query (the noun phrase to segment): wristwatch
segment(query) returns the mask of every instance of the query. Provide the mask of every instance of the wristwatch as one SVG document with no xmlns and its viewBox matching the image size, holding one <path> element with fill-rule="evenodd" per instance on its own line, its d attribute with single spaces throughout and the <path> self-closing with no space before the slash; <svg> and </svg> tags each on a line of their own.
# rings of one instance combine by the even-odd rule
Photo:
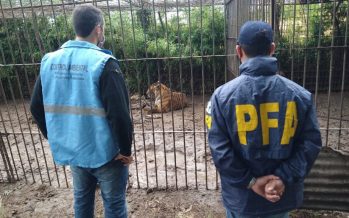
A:
<svg viewBox="0 0 349 218">
<path fill-rule="evenodd" d="M 251 189 L 254 184 L 255 184 L 257 179 L 254 177 L 250 180 L 250 181 L 247 187 L 249 189 Z"/>
</svg>

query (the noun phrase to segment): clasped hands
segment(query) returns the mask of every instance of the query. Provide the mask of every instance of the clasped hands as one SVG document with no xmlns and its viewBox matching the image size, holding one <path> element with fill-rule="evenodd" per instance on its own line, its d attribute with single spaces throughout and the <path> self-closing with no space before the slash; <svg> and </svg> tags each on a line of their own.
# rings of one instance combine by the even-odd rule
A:
<svg viewBox="0 0 349 218">
<path fill-rule="evenodd" d="M 263 197 L 269 201 L 274 203 L 280 200 L 284 192 L 285 188 L 285 186 L 282 180 L 278 177 L 274 175 L 266 175 L 268 176 L 264 176 L 257 178 L 255 183 L 251 188 L 255 193 Z"/>
<path fill-rule="evenodd" d="M 119 160 L 126 166 L 130 165 L 133 161 L 133 157 L 132 155 L 128 156 L 125 156 L 119 153 L 115 158 L 115 160 Z"/>
</svg>

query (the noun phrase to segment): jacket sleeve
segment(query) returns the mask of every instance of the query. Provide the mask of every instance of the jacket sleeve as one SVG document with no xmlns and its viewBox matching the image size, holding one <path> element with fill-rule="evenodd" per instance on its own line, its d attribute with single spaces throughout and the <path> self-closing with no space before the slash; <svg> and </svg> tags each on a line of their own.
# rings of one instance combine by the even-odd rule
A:
<svg viewBox="0 0 349 218">
<path fill-rule="evenodd" d="M 317 157 L 321 149 L 322 144 L 320 132 L 316 115 L 315 107 L 312 104 L 307 111 L 303 127 L 300 132 L 300 138 L 295 142 L 295 146 L 293 150 L 290 158 L 281 163 L 281 165 L 275 170 L 274 174 L 282 179 L 285 184 L 290 184 L 300 182 L 304 180 L 306 176 L 309 172 Z"/>
<path fill-rule="evenodd" d="M 40 75 L 39 75 L 36 81 L 32 95 L 31 101 L 30 108 L 32 115 L 38 126 L 44 137 L 47 139 L 47 130 L 46 125 L 44 108 L 43 101 L 42 87 L 41 83 L 41 79 Z"/>
<path fill-rule="evenodd" d="M 216 167 L 219 172 L 221 177 L 229 178 L 229 183 L 233 186 L 241 188 L 246 188 L 253 177 L 250 170 L 247 166 L 233 149 L 233 145 L 229 137 L 223 115 L 220 108 L 220 104 L 214 94 L 206 111 L 208 113 L 206 116 L 206 123 L 208 127 L 208 140 L 211 151 L 212 156 Z"/>
<path fill-rule="evenodd" d="M 110 126 L 113 137 L 115 141 L 119 142 L 120 152 L 122 155 L 129 156 L 131 155 L 132 140 L 133 132 L 133 127 L 130 115 L 128 92 L 126 87 L 125 82 L 117 61 L 113 59 L 109 59 L 105 66 L 99 81 L 101 100 L 103 105 L 106 112 L 106 117 Z"/>
</svg>

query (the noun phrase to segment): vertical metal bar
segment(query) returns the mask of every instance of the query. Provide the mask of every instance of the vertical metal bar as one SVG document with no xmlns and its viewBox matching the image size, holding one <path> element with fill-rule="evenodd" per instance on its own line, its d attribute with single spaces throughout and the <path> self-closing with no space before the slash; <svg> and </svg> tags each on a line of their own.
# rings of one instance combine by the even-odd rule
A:
<svg viewBox="0 0 349 218">
<path fill-rule="evenodd" d="M 63 9 L 63 12 L 65 24 L 68 29 L 69 24 L 68 26 L 68 24 L 66 14 L 65 5 L 64 0 L 61 0 L 61 5 Z M 73 33 L 69 31 L 69 33 L 68 33 L 72 39 L 73 34 L 72 36 Z"/>
<path fill-rule="evenodd" d="M 213 57 L 212 61 L 213 73 L 214 81 L 214 85 L 213 89 L 215 90 L 217 85 L 216 72 L 216 68 L 215 59 L 216 61 L 215 54 L 215 35 L 216 34 L 212 34 L 212 53 Z M 212 32 L 214 33 L 215 27 L 215 6 L 214 8 L 215 3 L 213 2 L 216 0 L 212 0 Z M 215 180 L 216 190 L 218 187 L 218 180 L 217 171 L 215 167 Z"/>
<path fill-rule="evenodd" d="M 165 134 L 165 130 L 164 117 L 162 111 L 161 113 L 161 119 L 162 129 L 163 135 L 162 133 L 163 139 L 163 148 L 164 152 L 165 168 L 166 188 L 167 190 L 168 188 L 168 178 L 167 163 L 166 146 Z M 161 81 L 160 70 L 160 63 L 161 62 L 157 61 L 158 75 L 158 81 Z M 160 102 L 161 106 L 163 104 L 162 99 L 162 92 L 160 88 Z M 158 51 L 157 49 L 157 53 L 158 55 Z M 157 48 L 158 50 L 158 47 Z"/>
<path fill-rule="evenodd" d="M 282 3 L 282 16 L 281 21 L 280 36 L 282 37 L 283 36 L 284 22 L 285 8 L 285 0 L 283 0 Z"/>
<path fill-rule="evenodd" d="M 249 13 L 248 19 L 250 20 L 254 20 L 254 7 L 253 0 L 249 0 L 249 10 L 248 15 Z"/>
<path fill-rule="evenodd" d="M 260 0 L 256 0 L 255 2 L 256 6 L 256 19 L 260 20 L 259 14 L 260 8 Z"/>
<path fill-rule="evenodd" d="M 310 7 L 309 9 L 310 5 L 310 2 L 307 2 L 307 10 L 306 27 L 306 39 L 304 47 L 304 60 L 303 77 L 303 87 L 307 86 L 306 85 L 306 79 L 307 63 L 307 58 L 308 50 L 307 50 L 309 38 L 309 21 Z"/>
<path fill-rule="evenodd" d="M 66 169 L 65 165 L 64 164 L 62 168 L 63 168 L 64 175 L 65 177 L 66 187 L 69 188 L 69 186 L 67 178 Z"/>
<path fill-rule="evenodd" d="M 32 45 L 31 39 L 29 35 L 27 24 L 28 23 L 24 21 L 25 27 L 24 29 L 27 36 L 26 38 L 28 42 L 29 49 L 31 58 L 32 59 L 32 63 L 34 63 L 34 61 Z M 21 9 L 22 15 L 23 20 L 26 20 L 24 13 L 23 7 L 22 0 L 19 0 Z M 15 18 L 12 7 L 12 6 L 11 2 L 10 4 L 12 11 L 13 18 Z M 25 69 L 26 80 L 28 81 L 28 77 Z M 31 91 L 30 87 L 29 89 L 30 95 L 32 90 Z M 25 63 L 24 60 L 21 62 Z"/>
<path fill-rule="evenodd" d="M 42 0 L 40 0 L 40 2 L 42 17 L 44 17 L 46 20 L 47 18 L 45 15 L 44 9 L 43 5 Z M 52 47 L 50 43 L 47 43 L 48 47 L 49 47 L 49 51 L 52 51 Z M 47 27 L 47 25 L 45 25 L 45 32 L 47 33 L 48 32 Z M 44 50 L 45 53 L 45 47 L 43 48 Z"/>
<path fill-rule="evenodd" d="M 12 163 L 13 163 L 16 176 L 17 180 L 19 180 L 19 178 L 17 170 L 16 162 L 14 160 L 13 152 L 11 146 L 10 141 L 9 143 L 8 135 L 5 124 L 4 118 L 1 110 L 0 109 L 0 114 L 1 122 L 3 126 L 4 130 L 4 132 L 6 139 L 9 149 L 11 157 Z M 5 142 L 4 145 L 5 147 Z"/>
<path fill-rule="evenodd" d="M 24 61 L 21 49 L 20 41 L 18 35 L 19 34 L 15 34 L 17 35 L 17 40 L 19 44 L 21 57 L 22 57 L 22 61 L 24 64 Z M 58 183 L 58 186 L 60 186 L 59 183 L 59 179 L 58 175 L 57 170 L 56 170 L 56 174 Z M 46 166 L 47 167 L 46 159 L 45 154 L 46 153 L 44 153 L 44 157 Z M 12 14 L 14 18 L 14 16 L 12 6 L 11 4 Z M 49 179 L 49 181 L 51 180 L 49 175 L 48 171 L 47 171 Z M 18 74 L 16 70 L 17 78 L 18 80 Z M 12 58 L 14 61 L 14 57 L 12 54 Z M 10 49 L 11 51 L 12 53 L 12 48 Z M 41 176 L 41 171 L 40 173 L 40 178 Z M 29 119 L 26 116 L 27 120 Z M 36 156 L 36 152 L 35 150 L 35 154 Z M 29 161 L 30 167 L 31 165 Z M 25 141 L 24 142 L 26 145 Z M 51 186 L 51 181 L 50 184 Z M 23 12 L 22 13 L 23 15 Z M 26 74 L 26 71 L 25 72 Z M 10 81 L 9 82 L 10 84 Z M 21 90 L 20 91 L 21 93 Z M 23 101 L 23 98 L 22 99 Z M 25 107 L 24 108 L 25 110 Z M 26 111 L 25 112 L 26 114 Z M 29 123 L 28 124 L 29 126 Z M 42 145 L 42 142 L 41 143 Z M 25 147 L 26 149 L 26 146 Z M 43 149 L 43 146 L 42 147 Z M 43 151 L 44 152 L 44 149 Z M 55 168 L 56 169 L 56 166 Z"/>
<path fill-rule="evenodd" d="M 194 156 L 195 176 L 195 188 L 198 189 L 197 166 L 196 139 L 195 117 L 194 94 L 194 84 L 193 65 L 193 60 L 192 41 L 192 35 L 191 16 L 191 11 L 190 0 L 188 0 L 188 15 L 189 31 L 189 37 L 190 57 L 190 65 L 191 85 L 191 89 L 192 109 L 193 129 Z"/>
<path fill-rule="evenodd" d="M 52 184 L 51 180 L 48 166 L 46 157 L 45 150 L 42 140 L 41 134 L 39 129 L 37 125 L 36 124 L 36 128 L 39 133 L 38 135 L 42 151 L 44 159 L 45 167 L 46 167 L 46 171 L 50 187 Z"/>
<path fill-rule="evenodd" d="M 7 178 L 8 182 L 12 182 L 14 181 L 14 177 L 13 170 L 11 164 L 10 158 L 8 156 L 8 152 L 7 152 L 5 144 L 1 135 L 0 140 L 0 151 L 2 158 L 5 169 L 6 175 L 7 173 Z M 1 172 L 0 174 L 2 175 Z"/>
<path fill-rule="evenodd" d="M 34 153 L 38 168 L 41 181 L 43 184 L 43 180 L 40 165 L 39 163 L 35 145 L 32 133 L 30 124 L 29 123 L 28 115 L 26 111 L 26 107 L 25 106 L 23 96 L 22 99 L 22 103 L 25 116 L 28 127 L 30 134 L 31 139 L 33 146 Z M 27 24 L 25 21 L 25 31 L 26 33 L 29 46 L 29 50 L 32 55 L 34 53 L 32 49 L 31 40 L 28 30 Z M 32 92 L 32 89 L 31 89 L 28 77 L 28 74 L 26 70 L 26 68 L 24 65 L 24 70 L 26 81 L 28 88 L 29 93 L 31 96 Z M 25 18 L 25 17 L 23 9 L 22 0 L 20 0 L 20 5 L 22 8 L 22 16 L 24 20 Z M 32 4 L 31 0 L 30 0 L 30 4 L 32 9 L 33 26 L 34 24 L 34 16 L 33 11 Z M 18 83 L 20 91 L 21 93 L 22 91 L 20 82 L 18 77 Z M 32 62 L 33 64 L 34 62 L 34 58 L 31 54 Z M 25 63 L 23 58 L 22 58 L 22 62 L 23 64 Z M 18 40 L 19 46 L 21 46 L 19 42 Z M 20 51 L 22 51 L 21 48 Z M 21 55 L 22 57 L 23 57 L 23 55 Z"/>
<path fill-rule="evenodd" d="M 5 91 L 4 92 L 3 83 L 1 79 L 0 80 L 0 86 L 1 90 L 4 95 L 4 99 L 6 107 L 6 111 L 8 115 L 12 132 L 14 132 L 14 129 L 10 113 Z M 19 150 L 17 138 L 15 134 L 14 133 L 14 137 L 16 148 L 20 162 L 22 169 L 23 173 L 26 183 L 28 182 L 28 181 L 24 167 L 24 166 L 23 162 L 22 157 Z M 11 146 L 10 142 L 9 145 L 10 146 Z"/>
<path fill-rule="evenodd" d="M 48 179 L 50 187 L 52 185 L 51 178 L 48 166 L 46 157 L 45 150 L 42 139 L 40 132 L 40 131 L 37 125 L 36 124 L 36 128 L 39 133 L 40 134 L 38 134 L 41 147 L 44 159 L 44 161 L 46 169 Z M 42 2 L 42 0 L 40 0 L 41 11 L 42 15 L 46 20 L 47 18 L 45 17 L 44 8 Z M 43 51 L 40 50 L 40 52 L 46 52 L 45 46 L 42 43 L 43 49 Z M 49 50 L 52 50 L 52 47 L 50 43 L 48 43 Z M 47 25 L 45 25 L 44 28 L 45 28 L 45 32 L 47 32 Z M 36 72 L 35 74 L 36 78 L 36 80 L 38 76 Z M 41 42 L 41 36 L 39 35 L 40 39 L 39 38 L 41 44 L 42 40 Z M 57 181 L 58 179 L 58 175 L 56 170 Z M 32 1 L 30 0 L 31 5 L 32 3 Z M 41 55 L 43 55 L 42 53 Z M 32 12 L 33 14 L 33 11 Z M 40 45 L 39 46 L 40 48 Z"/>
<path fill-rule="evenodd" d="M 258 20 L 259 19 L 258 14 L 258 9 L 259 11 L 258 5 L 259 1 L 258 3 L 259 0 L 251 0 L 253 3 L 254 12 L 253 10 L 254 14 L 253 12 L 253 18 L 254 20 Z"/>
<path fill-rule="evenodd" d="M 0 114 L 1 122 L 3 126 L 4 132 L 8 146 L 10 151 L 12 162 L 14 166 L 15 173 L 18 181 L 19 179 L 19 178 L 17 170 L 16 162 L 14 160 L 13 152 L 11 146 L 11 144 L 8 137 L 7 129 L 5 125 L 5 121 L 2 112 L 2 110 L 0 110 Z M 1 43 L 0 46 L 2 57 L 3 63 L 5 66 L 6 62 L 2 46 L 1 47 Z M 1 88 L 1 92 L 4 99 L 4 102 L 7 104 L 6 96 L 4 91 Z M 0 78 L 0 83 L 2 83 L 2 81 Z"/>
<path fill-rule="evenodd" d="M 0 182 L 5 181 L 4 176 L 2 174 L 2 170 L 0 168 Z"/>
<path fill-rule="evenodd" d="M 317 55 L 317 63 L 316 76 L 315 93 L 315 103 L 316 107 L 318 102 L 317 100 L 318 96 L 318 89 L 319 77 L 320 65 L 320 61 L 321 49 L 320 51 L 321 43 L 321 33 L 323 21 L 322 15 L 323 13 L 323 0 L 321 0 L 320 7 L 320 21 L 318 35 Z"/>
<path fill-rule="evenodd" d="M 227 24 L 227 16 L 228 12 L 227 9 L 227 5 L 226 5 L 228 0 L 224 0 L 224 42 L 225 54 L 227 55 L 227 44 L 228 36 L 227 29 L 228 31 Z M 225 84 L 228 80 L 227 69 L 228 61 L 229 57 L 228 56 L 225 56 L 224 76 L 225 82 Z"/>
<path fill-rule="evenodd" d="M 22 125 L 19 119 L 19 115 L 17 107 L 17 103 L 15 99 L 15 97 L 12 86 L 10 79 L 7 76 L 7 82 L 8 80 L 11 95 L 13 103 L 14 103 L 15 111 L 16 114 L 18 119 L 20 130 L 23 141 L 26 154 L 32 177 L 34 183 L 35 183 L 35 179 L 32 167 L 30 160 L 30 158 L 29 153 L 27 148 L 26 143 L 25 137 L 23 133 Z M 16 78 L 18 82 L 18 74 L 16 71 Z"/>
<path fill-rule="evenodd" d="M 158 180 L 157 160 L 156 151 L 156 144 L 154 126 L 154 120 L 153 113 L 151 113 L 151 125 L 152 131 L 153 147 L 154 163 L 155 167 L 155 171 L 156 187 L 157 188 L 159 187 Z M 144 47 L 145 51 L 146 59 L 148 58 L 148 52 L 146 44 L 147 44 L 147 34 L 145 27 L 143 27 L 144 31 L 144 41 L 145 45 Z M 151 84 L 150 79 L 150 75 L 148 61 L 145 61 L 146 65 L 147 74 L 148 80 L 148 86 L 152 85 Z M 153 106 L 153 105 L 151 101 L 150 108 L 152 112 Z M 143 1 L 142 4 L 142 10 L 144 10 L 143 5 Z"/>
<path fill-rule="evenodd" d="M 56 165 L 54 161 L 53 162 L 55 171 L 57 182 L 59 188 L 60 186 L 60 182 L 58 174 L 58 170 Z"/>
<path fill-rule="evenodd" d="M 204 63 L 203 40 L 203 9 L 202 0 L 200 0 L 200 40 L 201 60 L 201 65 L 202 89 L 202 102 L 204 106 L 203 109 L 203 117 L 205 117 L 206 110 L 205 109 L 205 103 L 206 105 L 205 96 L 205 78 Z M 207 149 L 206 144 L 207 144 L 206 140 L 206 136 L 205 119 L 203 119 L 203 123 L 204 137 L 204 145 L 203 143 L 204 148 L 205 174 L 205 185 L 207 191 L 208 189 L 208 181 L 207 162 Z M 215 32 L 212 32 L 212 36 L 214 33 Z"/>
<path fill-rule="evenodd" d="M 328 93 L 327 104 L 327 114 L 326 127 L 326 131 L 325 146 L 328 146 L 329 128 L 330 116 L 331 110 L 330 112 L 331 106 L 331 96 L 332 84 L 333 66 L 333 53 L 335 42 L 335 26 L 336 8 L 336 0 L 334 0 L 333 3 L 333 10 L 332 14 L 333 18 L 332 23 L 332 38 L 331 43 L 330 58 L 330 62 L 329 81 Z"/>
<path fill-rule="evenodd" d="M 182 53 L 181 38 L 180 23 L 179 14 L 179 10 L 178 6 L 179 4 L 178 0 L 176 0 L 176 4 L 177 20 L 177 29 L 178 37 L 179 55 L 179 64 L 180 82 L 180 89 L 183 94 L 183 84 L 182 79 L 183 75 L 182 64 Z M 187 167 L 186 150 L 186 138 L 184 116 L 184 108 L 182 108 L 182 125 L 183 143 L 184 158 L 184 162 L 185 168 L 184 166 L 185 176 L 185 184 L 187 190 L 188 188 Z M 182 106 L 184 103 L 184 99 L 182 99 Z"/>
<path fill-rule="evenodd" d="M 51 1 L 51 7 L 53 16 L 54 24 L 56 31 L 57 38 L 59 46 L 62 44 L 61 37 L 60 39 L 59 32 L 61 31 L 58 31 L 57 19 L 56 14 L 53 7 L 53 0 L 49 0 Z M 58 185 L 58 187 L 60 187 L 60 183 L 58 175 L 57 166 L 55 162 L 54 165 L 56 173 Z M 65 179 L 67 179 L 66 174 L 65 168 L 63 168 L 63 172 L 64 172 Z"/>
<path fill-rule="evenodd" d="M 50 187 L 52 184 L 51 180 L 48 166 L 45 152 L 45 149 L 43 145 L 41 134 L 38 126 L 36 124 L 36 130 L 37 130 L 39 134 L 38 133 L 39 140 L 41 147 L 44 159 L 45 167 L 46 167 L 46 171 Z M 36 79 L 38 78 L 38 74 L 36 73 L 35 72 Z M 57 177 L 58 179 L 58 174 Z M 45 50 L 44 51 L 45 53 Z"/>
<path fill-rule="evenodd" d="M 262 0 L 262 20 L 265 21 L 265 0 Z"/>
<path fill-rule="evenodd" d="M 59 35 L 58 26 L 56 20 L 57 20 L 55 11 L 54 10 L 53 4 L 53 0 L 50 0 L 51 4 L 51 8 L 53 16 L 54 24 L 56 30 L 56 34 L 59 45 L 61 45 L 61 40 Z"/>
<path fill-rule="evenodd" d="M 1 0 L 0 1 L 1 8 L 3 19 L 4 17 L 4 21 L 6 28 L 5 27 L 6 31 L 7 41 L 10 49 L 11 55 L 11 56 L 13 63 L 16 63 L 15 60 L 11 43 L 10 44 L 9 37 L 8 27 L 2 8 L 2 4 Z M 29 156 L 26 145 L 26 141 L 24 135 L 22 134 L 24 144 L 24 148 L 25 147 L 28 160 L 29 165 L 33 180 L 35 183 L 35 180 L 32 168 L 30 161 Z M 22 60 L 23 64 L 24 62 L 23 55 L 21 51 L 21 47 L 19 42 L 19 46 L 19 47 Z M 10 4 L 11 9 L 13 18 L 15 17 L 14 14 L 11 2 L 9 2 Z M 22 131 L 21 124 L 19 119 L 18 112 L 17 115 L 19 122 L 21 131 Z M 16 31 L 16 34 L 18 42 L 20 41 L 19 40 L 18 35 Z M 18 76 L 17 70 L 15 70 L 16 75 Z M 10 81 L 9 83 L 12 90 L 11 84 Z M 15 104 L 16 110 L 17 112 L 17 107 Z M 8 81 L 10 80 L 7 77 Z"/>
<path fill-rule="evenodd" d="M 16 71 L 17 82 L 18 84 L 21 97 L 22 104 L 25 116 L 26 121 L 29 129 L 29 132 L 31 133 L 31 128 L 29 123 L 28 121 L 28 117 L 25 106 L 22 91 L 21 84 L 19 78 L 18 72 Z M 32 141 L 34 153 L 38 168 L 41 181 L 43 184 L 43 182 L 40 165 L 39 163 L 37 154 L 32 135 L 33 134 L 30 134 L 31 140 Z M 28 28 L 27 27 L 27 23 L 25 22 L 24 29 L 26 34 L 26 38 L 28 42 L 29 48 L 30 53 L 33 54 L 32 46 L 31 43 L 31 39 L 29 36 Z M 18 34 L 16 31 L 17 40 L 19 48 L 22 63 L 25 64 L 24 55 L 23 50 L 22 52 L 22 47 L 20 39 Z M 32 91 L 29 84 L 28 74 L 25 65 L 24 68 L 25 77 L 29 92 L 30 95 Z M 25 20 L 25 17 L 22 2 L 23 1 L 19 0 L 20 4 L 22 13 L 22 18 Z M 13 18 L 15 18 L 15 17 L 11 2 L 10 1 L 10 5 L 12 13 Z M 24 145 L 27 151 L 27 145 L 23 134 Z M 21 122 L 18 116 L 18 119 L 20 126 L 22 132 Z M 34 62 L 34 58 L 31 54 L 32 62 Z"/>
<path fill-rule="evenodd" d="M 155 170 L 156 184 L 156 188 L 158 188 L 158 177 L 157 164 L 156 149 L 155 144 L 156 146 L 155 137 L 154 124 L 154 120 L 153 113 L 151 113 L 151 120 L 152 132 L 153 142 L 154 158 Z M 147 39 L 148 41 L 147 37 L 148 31 L 147 33 L 146 27 L 143 26 L 144 41 L 144 48 L 146 60 L 145 60 L 147 76 L 148 78 L 148 86 L 150 86 L 150 76 L 148 60 Z M 142 0 L 141 1 L 141 9 L 143 12 L 144 8 L 144 4 Z M 153 109 L 152 102 L 150 105 L 150 109 L 152 110 Z M 141 24 L 143 25 L 143 23 Z"/>
<path fill-rule="evenodd" d="M 122 15 L 121 11 L 121 7 L 120 0 L 118 0 L 119 15 L 120 21 L 121 30 L 122 36 L 122 49 L 124 56 L 126 62 L 127 62 L 127 59 L 125 49 L 125 40 L 124 42 L 125 35 L 124 31 Z M 136 171 L 137 187 L 140 188 L 139 178 L 138 167 L 138 162 L 136 148 L 136 144 L 134 139 L 133 141 L 134 151 L 135 159 Z M 132 107 L 131 109 L 131 114 L 132 124 L 133 122 L 133 116 Z M 128 68 L 127 64 L 125 64 L 126 66 L 126 72 L 128 72 Z M 133 135 L 135 139 L 135 134 L 133 134 Z"/>
<path fill-rule="evenodd" d="M 296 9 L 297 11 L 296 1 L 294 1 L 293 8 L 293 21 L 292 38 L 292 42 L 290 50 L 291 50 L 291 80 L 294 80 L 294 65 L 295 53 L 294 55 L 295 51 L 294 47 L 295 41 L 295 33 L 296 17 Z"/>
<path fill-rule="evenodd" d="M 107 3 L 108 19 L 109 19 L 110 27 L 110 36 L 112 40 L 112 43 L 111 44 L 113 53 L 117 52 L 115 50 L 114 41 L 115 43 L 113 31 L 112 22 L 110 11 L 109 0 L 106 1 Z"/>
<path fill-rule="evenodd" d="M 162 129 L 163 135 L 162 133 L 163 143 L 164 152 L 165 170 L 165 175 L 166 189 L 168 189 L 168 182 L 167 163 L 167 158 L 165 146 L 165 137 L 164 120 L 163 113 L 161 113 L 161 119 Z M 155 4 L 154 0 L 152 1 L 152 5 L 154 14 L 154 22 L 155 32 L 157 33 L 156 21 Z M 159 58 L 159 51 L 158 42 L 158 38 L 157 34 L 155 34 L 156 50 L 156 57 Z M 158 81 L 161 81 L 160 70 L 160 66 L 159 59 L 157 59 L 157 65 L 158 77 Z M 160 89 L 160 103 L 162 106 L 162 94 Z M 160 17 L 158 18 L 161 19 Z M 158 15 L 160 16 L 160 14 Z"/>
<path fill-rule="evenodd" d="M 215 31 L 215 8 L 214 3 L 215 5 L 214 1 L 216 0 L 212 0 L 212 6 L 211 4 L 212 10 L 212 34 L 213 32 L 212 37 L 212 52 L 213 60 L 212 58 L 213 62 L 212 60 L 213 66 L 212 64 L 213 70 L 213 76 L 214 80 L 213 82 L 214 86 L 214 90 L 216 89 L 216 85 L 217 81 L 216 74 L 215 57 L 215 33 L 214 35 Z"/>
<path fill-rule="evenodd" d="M 136 61 L 137 66 L 136 68 L 137 76 L 138 90 L 139 94 L 141 92 L 140 85 L 140 71 L 138 68 L 138 62 L 137 52 L 135 47 L 136 45 L 135 40 L 136 42 L 135 35 L 135 24 L 133 14 L 133 10 L 131 0 L 130 3 L 130 10 L 131 16 L 132 32 L 133 48 L 134 54 Z M 146 176 L 146 187 L 149 188 L 148 168 L 147 157 L 145 142 L 144 123 L 143 116 L 143 112 L 141 109 L 141 120 L 142 130 L 143 144 L 145 160 L 145 164 L 146 172 L 145 170 Z M 141 102 L 139 102 L 140 104 L 141 106 Z"/>
<path fill-rule="evenodd" d="M 154 124 L 154 120 L 153 113 L 151 113 L 152 132 L 152 133 L 154 149 L 155 166 L 156 176 L 156 181 L 157 187 L 159 186 L 158 183 L 158 174 L 156 152 L 155 141 Z M 155 33 L 157 33 L 156 14 L 155 8 L 154 1 L 152 1 L 152 10 L 154 22 L 154 27 Z M 158 53 L 157 34 L 155 34 L 156 44 L 156 57 L 158 57 Z M 151 110 L 153 109 L 153 104 L 152 100 L 150 104 Z M 156 65 L 158 65 L 158 60 L 156 60 Z M 149 80 L 149 84 L 150 86 L 150 82 Z"/>
<path fill-rule="evenodd" d="M 174 151 L 174 156 L 175 174 L 175 184 L 176 190 L 178 190 L 178 186 L 177 169 L 177 164 L 176 149 L 176 145 L 174 127 L 174 121 L 173 104 L 172 106 L 173 98 L 172 84 L 171 67 L 171 63 L 170 59 L 168 59 L 164 62 L 168 61 L 169 70 L 168 71 L 170 88 L 171 92 L 170 90 L 171 109 L 172 127 L 172 131 Z M 167 2 L 168 1 L 164 0 L 165 19 L 165 23 L 166 31 L 165 35 L 167 43 L 167 54 L 166 56 L 170 55 L 169 43 L 168 34 L 168 28 L 167 9 Z"/>
<path fill-rule="evenodd" d="M 339 131 L 338 136 L 338 140 L 337 149 L 340 149 L 341 138 L 342 132 L 341 133 L 342 128 L 343 114 L 344 100 L 345 82 L 346 77 L 345 76 L 346 72 L 347 58 L 347 54 L 348 38 L 349 20 L 349 1 L 347 4 L 346 21 L 345 38 L 344 43 L 345 49 L 344 47 L 343 62 L 342 78 L 341 89 L 341 95 L 340 112 Z"/>
<path fill-rule="evenodd" d="M 271 9 L 272 13 L 271 14 L 271 18 L 272 28 L 275 34 L 275 0 L 272 0 L 271 3 Z"/>
<path fill-rule="evenodd" d="M 225 54 L 227 54 L 227 44 L 228 36 L 227 29 L 228 31 L 227 24 L 227 13 L 226 0 L 225 0 L 224 9 L 224 42 Z M 227 77 L 227 72 L 228 56 L 225 56 L 224 71 L 224 81 L 226 84 L 227 80 L 228 76 Z M 216 188 L 218 191 L 218 172 L 216 169 Z"/>
<path fill-rule="evenodd" d="M 35 34 L 39 34 L 38 26 L 36 17 L 36 13 L 34 11 L 33 7 L 32 0 L 30 0 L 30 3 L 32 15 L 33 27 L 34 33 L 38 47 L 40 51 L 41 56 L 43 56 L 44 50 L 45 50 L 41 42 L 42 42 L 41 37 L 39 36 L 41 38 L 38 38 L 38 36 Z M 34 64 L 34 58 L 32 55 L 32 61 Z"/>
<path fill-rule="evenodd" d="M 160 187 L 159 186 L 158 181 L 158 173 L 157 162 L 156 145 L 155 135 L 154 124 L 154 120 L 153 113 L 151 113 L 151 124 L 152 132 L 153 146 L 154 164 L 155 170 L 156 188 Z M 147 64 L 148 85 L 149 87 L 150 85 L 150 78 L 149 67 Z M 153 104 L 151 101 L 150 106 L 150 110 L 154 109 L 153 108 Z M 148 55 L 147 52 L 146 55 Z"/>
</svg>

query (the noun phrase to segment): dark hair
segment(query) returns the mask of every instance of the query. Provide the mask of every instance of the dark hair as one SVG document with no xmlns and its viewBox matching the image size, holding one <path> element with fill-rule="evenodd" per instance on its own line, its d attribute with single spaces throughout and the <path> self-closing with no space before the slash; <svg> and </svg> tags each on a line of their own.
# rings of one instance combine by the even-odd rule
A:
<svg viewBox="0 0 349 218">
<path fill-rule="evenodd" d="M 240 45 L 242 49 L 248 57 L 264 56 L 269 55 L 270 53 L 271 48 L 271 44 L 267 43 L 263 44 L 260 44 L 256 46 L 244 45 L 245 44 Z"/>
<path fill-rule="evenodd" d="M 101 10 L 97 8 L 92 5 L 83 5 L 76 7 L 73 12 L 73 22 L 74 30 L 77 36 L 84 37 L 85 37 L 89 36 L 93 29 L 98 25 L 103 25 L 103 14 Z"/>
</svg>

